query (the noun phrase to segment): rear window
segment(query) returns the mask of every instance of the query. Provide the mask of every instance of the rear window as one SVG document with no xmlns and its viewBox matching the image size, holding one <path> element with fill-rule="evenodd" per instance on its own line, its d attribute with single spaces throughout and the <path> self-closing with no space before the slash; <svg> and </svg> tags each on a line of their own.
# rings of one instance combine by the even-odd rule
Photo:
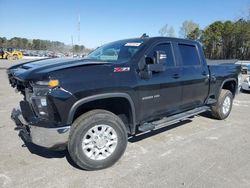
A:
<svg viewBox="0 0 250 188">
<path fill-rule="evenodd" d="M 182 65 L 185 66 L 193 66 L 200 65 L 200 62 L 198 54 L 196 47 L 197 46 L 184 44 L 178 44 L 182 60 Z"/>
</svg>

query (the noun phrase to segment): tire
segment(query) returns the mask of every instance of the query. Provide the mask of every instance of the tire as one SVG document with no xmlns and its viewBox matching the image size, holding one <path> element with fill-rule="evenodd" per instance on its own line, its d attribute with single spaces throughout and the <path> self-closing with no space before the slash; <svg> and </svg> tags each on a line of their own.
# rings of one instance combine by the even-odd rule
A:
<svg viewBox="0 0 250 188">
<path fill-rule="evenodd" d="M 11 55 L 9 55 L 5 58 L 8 60 L 13 60 L 13 56 Z"/>
<path fill-rule="evenodd" d="M 18 60 L 18 56 L 17 55 L 13 55 L 13 60 Z"/>
<path fill-rule="evenodd" d="M 231 111 L 233 102 L 233 97 L 232 93 L 228 90 L 226 90 L 222 89 L 219 96 L 218 101 L 215 105 L 211 107 L 212 115 L 215 118 L 221 120 L 226 119 L 229 115 Z"/>
<path fill-rule="evenodd" d="M 87 170 L 97 170 L 106 168 L 111 166 L 118 161 L 123 154 L 126 148 L 127 144 L 127 132 L 126 128 L 124 124 L 119 117 L 112 113 L 108 111 L 104 110 L 92 110 L 82 115 L 75 120 L 72 125 L 68 143 L 68 149 L 70 156 L 75 163 L 81 168 Z M 102 134 L 101 132 L 105 130 Z"/>
</svg>

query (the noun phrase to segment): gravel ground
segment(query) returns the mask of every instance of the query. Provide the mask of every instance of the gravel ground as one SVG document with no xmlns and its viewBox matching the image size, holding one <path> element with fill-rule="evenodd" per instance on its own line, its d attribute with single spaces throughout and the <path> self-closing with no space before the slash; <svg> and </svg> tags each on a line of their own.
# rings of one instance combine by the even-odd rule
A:
<svg viewBox="0 0 250 188">
<path fill-rule="evenodd" d="M 112 167 L 104 170 L 91 172 L 80 170 L 74 165 L 68 156 L 68 152 L 55 152 L 47 150 L 31 144 L 25 145 L 14 130 L 14 124 L 10 118 L 10 114 L 13 107 L 17 106 L 22 97 L 20 94 L 14 92 L 14 89 L 9 86 L 6 74 L 4 68 L 14 63 L 0 61 L 0 118 L 0 187 L 69 187 L 183 187 L 250 187 L 250 118 L 249 114 L 250 110 L 250 93 L 241 93 L 236 97 L 231 115 L 226 120 L 220 121 L 209 118 L 209 114 L 204 114 L 195 117 L 190 120 L 144 135 L 138 137 L 130 141 L 123 157 Z"/>
</svg>

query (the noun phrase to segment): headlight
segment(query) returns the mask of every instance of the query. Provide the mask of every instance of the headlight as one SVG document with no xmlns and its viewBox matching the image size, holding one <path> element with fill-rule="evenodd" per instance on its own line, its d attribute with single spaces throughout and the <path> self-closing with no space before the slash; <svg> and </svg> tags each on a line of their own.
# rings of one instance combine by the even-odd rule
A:
<svg viewBox="0 0 250 188">
<path fill-rule="evenodd" d="M 47 86 L 35 85 L 33 87 L 33 92 L 31 96 L 30 95 L 30 100 L 34 110 L 38 116 L 47 117 L 48 113 L 47 106 L 47 95 L 50 90 Z"/>
<path fill-rule="evenodd" d="M 26 95 L 28 99 L 26 100 L 30 102 L 36 114 L 40 117 L 47 118 L 48 114 L 47 99 L 47 95 L 50 91 L 52 89 L 59 86 L 59 81 L 57 80 L 51 80 L 47 81 L 39 81 L 31 83 L 32 89 L 33 93 L 32 91 L 29 95 Z"/>
<path fill-rule="evenodd" d="M 48 86 L 50 88 L 54 88 L 59 86 L 59 80 L 53 79 L 52 80 L 46 81 L 38 81 L 34 83 L 37 85 L 44 86 Z"/>
</svg>

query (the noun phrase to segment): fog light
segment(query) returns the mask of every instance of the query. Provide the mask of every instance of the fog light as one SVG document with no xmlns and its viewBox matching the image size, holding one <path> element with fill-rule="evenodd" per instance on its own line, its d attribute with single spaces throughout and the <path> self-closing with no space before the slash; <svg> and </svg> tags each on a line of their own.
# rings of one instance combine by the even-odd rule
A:
<svg viewBox="0 0 250 188">
<path fill-rule="evenodd" d="M 46 98 L 41 98 L 41 106 L 47 106 L 47 102 Z"/>
<path fill-rule="evenodd" d="M 47 104 L 47 99 L 44 97 L 40 98 L 42 97 L 32 97 L 32 105 L 37 115 L 43 116 L 43 117 L 48 115 Z"/>
<path fill-rule="evenodd" d="M 39 114 L 43 116 L 47 114 L 46 113 L 42 111 L 40 111 Z"/>
</svg>

